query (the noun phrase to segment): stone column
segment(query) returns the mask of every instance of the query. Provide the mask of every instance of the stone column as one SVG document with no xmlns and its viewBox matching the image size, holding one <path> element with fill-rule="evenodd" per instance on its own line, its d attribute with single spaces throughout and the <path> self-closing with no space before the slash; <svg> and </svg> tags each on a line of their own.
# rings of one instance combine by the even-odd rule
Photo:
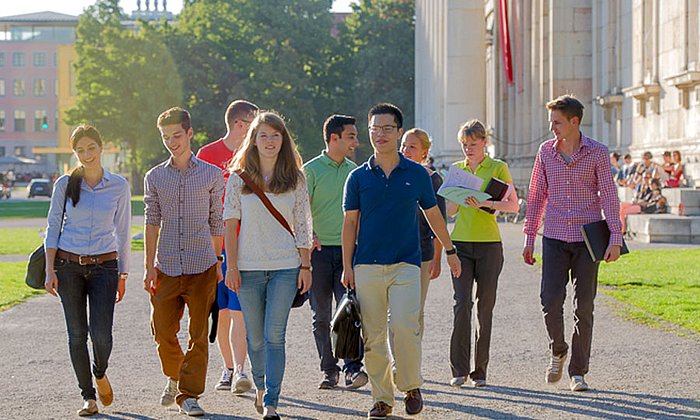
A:
<svg viewBox="0 0 700 420">
<path fill-rule="evenodd" d="M 449 163 L 464 158 L 456 138 L 460 125 L 469 119 L 476 118 L 484 121 L 486 116 L 485 20 L 483 0 L 416 0 L 416 121 L 418 126 L 427 130 L 434 139 L 432 154 L 438 164 Z"/>
</svg>

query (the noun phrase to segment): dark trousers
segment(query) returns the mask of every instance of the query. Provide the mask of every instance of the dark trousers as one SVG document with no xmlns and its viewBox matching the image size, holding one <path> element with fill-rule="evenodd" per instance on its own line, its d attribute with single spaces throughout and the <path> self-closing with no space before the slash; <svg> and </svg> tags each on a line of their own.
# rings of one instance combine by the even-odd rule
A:
<svg viewBox="0 0 700 420">
<path fill-rule="evenodd" d="M 332 315 L 333 299 L 338 304 L 345 292 L 345 289 L 341 282 L 343 268 L 342 261 L 342 252 L 340 246 L 322 246 L 320 251 L 314 249 L 311 256 L 311 260 L 313 268 L 312 277 L 312 286 L 310 294 L 310 301 L 313 317 L 313 332 L 317 349 L 320 359 L 320 365 L 321 371 L 331 374 L 339 371 L 338 360 L 333 354 L 330 335 L 330 323 Z M 363 355 L 362 352 L 358 360 L 345 359 L 344 364 L 344 371 L 353 373 L 359 371 L 363 366 L 362 361 Z"/>
<path fill-rule="evenodd" d="M 489 356 L 493 309 L 495 304 L 498 279 L 502 269 L 504 260 L 502 244 L 498 242 L 454 242 L 462 268 L 460 277 L 452 278 L 454 293 L 454 315 L 453 328 L 450 345 L 450 363 L 453 377 L 463 377 L 468 375 L 473 379 L 486 379 Z M 475 299 L 476 305 L 476 319 L 474 368 L 470 372 L 471 330 L 472 308 L 474 303 L 473 298 L 473 287 L 476 283 Z"/>
<path fill-rule="evenodd" d="M 105 262 L 101 264 L 84 266 L 65 260 L 56 258 L 54 265 L 58 279 L 58 293 L 60 297 L 66 321 L 70 358 L 84 400 L 97 398 L 91 375 L 99 378 L 103 377 L 108 367 L 108 362 L 112 349 L 112 331 L 114 310 L 118 280 L 118 266 L 116 260 Z M 87 342 L 88 332 L 92 343 L 93 353 L 92 374 Z"/>
<path fill-rule="evenodd" d="M 584 375 L 588 372 L 592 336 L 594 303 L 597 287 L 597 278 L 599 263 L 594 263 L 591 258 L 584 242 L 569 243 L 544 237 L 543 242 L 543 261 L 541 291 L 540 295 L 545 324 L 549 339 L 549 346 L 552 354 L 557 356 L 567 353 L 568 347 L 564 337 L 564 328 L 563 307 L 566 296 L 566 287 L 570 278 L 573 285 L 574 326 L 571 347 L 571 358 L 569 366 L 569 376 Z"/>
</svg>

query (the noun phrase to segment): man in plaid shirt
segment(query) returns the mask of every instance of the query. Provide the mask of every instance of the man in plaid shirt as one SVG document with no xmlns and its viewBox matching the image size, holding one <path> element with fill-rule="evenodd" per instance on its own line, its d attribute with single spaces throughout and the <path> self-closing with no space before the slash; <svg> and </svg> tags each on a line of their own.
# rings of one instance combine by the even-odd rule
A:
<svg viewBox="0 0 700 420">
<path fill-rule="evenodd" d="M 583 115 L 583 105 L 573 95 L 565 95 L 548 102 L 550 130 L 556 137 L 541 144 L 535 159 L 527 202 L 527 212 L 524 230 L 526 237 L 523 258 L 527 265 L 536 263 L 533 256 L 534 242 L 545 208 L 541 292 L 540 296 L 552 359 L 546 370 L 546 382 L 555 383 L 560 381 L 569 348 L 564 337 L 563 306 L 569 277 L 573 285 L 574 327 L 568 373 L 571 378 L 570 387 L 571 391 L 584 391 L 589 388 L 583 377 L 588 371 L 592 335 L 594 302 L 597 286 L 598 263 L 592 261 L 582 237 L 581 227 L 585 224 L 601 220 L 603 212 L 612 236 L 604 257 L 606 262 L 613 262 L 619 258 L 622 240 L 617 191 L 613 179 L 606 146 L 582 134 L 579 129 Z"/>
<path fill-rule="evenodd" d="M 161 405 L 167 406 L 177 403 L 180 411 L 191 416 L 199 416 L 205 414 L 197 400 L 205 387 L 208 358 L 208 315 L 215 299 L 217 282 L 223 279 L 221 268 L 223 235 L 222 200 L 224 181 L 219 168 L 195 157 L 192 152 L 190 143 L 193 136 L 190 114 L 184 109 L 175 107 L 164 111 L 158 118 L 157 123 L 163 143 L 170 155 L 169 159 L 149 170 L 144 179 L 145 225 L 145 265 L 144 288 L 151 295 L 151 325 L 163 373 L 169 379 L 161 396 Z M 188 309 L 189 340 L 187 350 L 183 353 L 177 335 L 186 305 Z"/>
</svg>

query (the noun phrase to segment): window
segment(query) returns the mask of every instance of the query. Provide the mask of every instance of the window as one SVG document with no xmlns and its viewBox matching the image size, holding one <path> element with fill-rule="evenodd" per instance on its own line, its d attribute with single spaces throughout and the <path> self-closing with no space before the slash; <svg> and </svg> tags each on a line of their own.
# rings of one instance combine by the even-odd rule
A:
<svg viewBox="0 0 700 420">
<path fill-rule="evenodd" d="M 47 116 L 47 111 L 43 110 L 35 110 L 34 123 L 34 132 L 43 132 L 48 131 L 49 126 Z"/>
<path fill-rule="evenodd" d="M 59 86 L 58 79 L 55 79 L 54 82 L 54 95 L 57 96 L 58 96 L 59 92 Z"/>
<path fill-rule="evenodd" d="M 14 79 L 13 82 L 13 95 L 16 96 L 24 96 L 25 94 L 25 83 L 23 79 Z"/>
<path fill-rule="evenodd" d="M 0 67 L 4 67 L 5 63 L 5 54 L 4 52 L 0 52 Z"/>
<path fill-rule="evenodd" d="M 17 156 L 24 157 L 26 148 L 25 146 L 15 146 L 14 151 L 15 156 Z"/>
<path fill-rule="evenodd" d="M 15 67 L 24 67 L 25 65 L 25 54 L 22 52 L 13 52 L 12 55 L 12 65 Z"/>
<path fill-rule="evenodd" d="M 38 97 L 42 96 L 46 96 L 46 80 L 44 79 L 35 79 L 33 82 L 33 90 L 34 96 Z"/>
<path fill-rule="evenodd" d="M 46 66 L 47 56 L 46 58 L 46 53 L 42 52 L 34 52 L 33 55 L 33 65 L 36 67 L 42 67 Z"/>
<path fill-rule="evenodd" d="M 6 150 L 4 146 L 0 146 L 0 157 L 6 156 Z"/>
<path fill-rule="evenodd" d="M 6 94 L 6 90 L 5 81 L 4 79 L 0 79 L 0 96 L 5 96 Z"/>
<path fill-rule="evenodd" d="M 26 125 L 25 127 L 26 121 L 26 115 L 25 111 L 15 110 L 14 113 L 14 131 L 17 132 L 25 132 L 26 130 Z"/>
<path fill-rule="evenodd" d="M 54 52 L 53 55 L 53 66 L 56 67 L 58 62 L 57 52 Z"/>
<path fill-rule="evenodd" d="M 5 131 L 6 127 L 6 122 L 5 112 L 4 110 L 0 110 L 0 131 Z M 1 154 L 0 156 L 2 156 Z"/>
</svg>

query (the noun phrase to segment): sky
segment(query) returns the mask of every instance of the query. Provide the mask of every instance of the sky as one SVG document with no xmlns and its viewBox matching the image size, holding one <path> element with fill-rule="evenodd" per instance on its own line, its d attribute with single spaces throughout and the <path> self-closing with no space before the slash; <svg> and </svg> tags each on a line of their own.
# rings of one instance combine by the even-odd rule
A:
<svg viewBox="0 0 700 420">
<path fill-rule="evenodd" d="M 9 16 L 21 14 L 46 11 L 50 11 L 73 15 L 77 15 L 81 13 L 84 8 L 94 3 L 94 0 L 21 0 L 0 0 L 0 16 Z M 340 12 L 351 12 L 350 5 L 354 0 L 334 0 L 333 11 Z M 183 0 L 167 0 L 168 10 L 174 13 L 178 13 L 182 7 Z M 128 13 L 136 9 L 137 0 L 120 0 L 121 7 Z M 142 8 L 145 8 L 145 0 L 141 0 Z M 159 9 L 162 9 L 162 0 L 159 0 Z M 150 0 L 151 9 L 153 8 L 154 0 Z"/>
</svg>

